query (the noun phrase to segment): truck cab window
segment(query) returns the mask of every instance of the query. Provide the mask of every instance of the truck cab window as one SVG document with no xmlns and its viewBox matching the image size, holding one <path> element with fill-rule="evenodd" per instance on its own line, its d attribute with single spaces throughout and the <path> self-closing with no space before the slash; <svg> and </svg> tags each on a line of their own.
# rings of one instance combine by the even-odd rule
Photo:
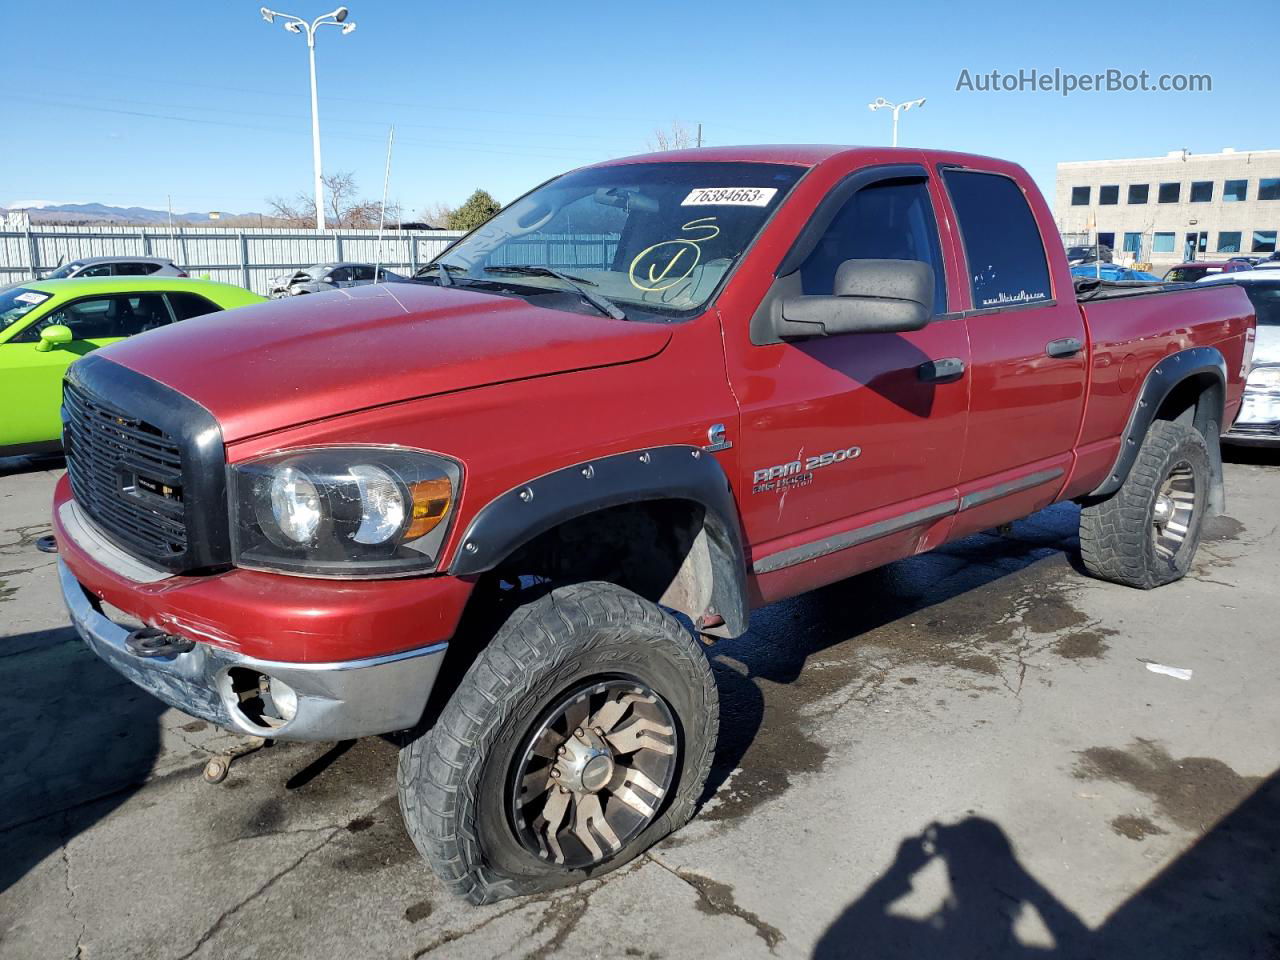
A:
<svg viewBox="0 0 1280 960">
<path fill-rule="evenodd" d="M 838 212 L 800 269 L 803 293 L 807 295 L 832 295 L 836 270 L 843 261 L 853 259 L 882 259 L 913 260 L 927 263 L 933 268 L 935 283 L 935 313 L 946 313 L 946 282 L 940 242 L 927 185 L 924 180 L 895 180 L 872 184 L 855 193 Z"/>
<path fill-rule="evenodd" d="M 1024 195 L 1014 180 L 1001 175 L 952 169 L 944 172 L 944 179 L 957 216 L 971 279 L 974 309 L 987 309 L 1050 300 L 1051 294 L 1046 256 L 1039 228 Z"/>
</svg>

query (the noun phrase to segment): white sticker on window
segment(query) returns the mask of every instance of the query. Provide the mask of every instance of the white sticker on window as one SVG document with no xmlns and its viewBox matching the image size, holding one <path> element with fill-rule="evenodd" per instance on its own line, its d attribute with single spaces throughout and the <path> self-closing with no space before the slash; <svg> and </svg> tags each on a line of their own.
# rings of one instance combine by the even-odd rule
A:
<svg viewBox="0 0 1280 960">
<path fill-rule="evenodd" d="M 38 305 L 48 299 L 51 295 L 33 291 L 27 291 L 14 297 L 15 301 L 34 305 Z"/>
<path fill-rule="evenodd" d="M 682 202 L 681 206 L 714 205 L 729 205 L 763 207 L 767 206 L 777 192 L 777 188 L 741 187 L 728 187 L 724 188 L 699 188 L 692 190 Z"/>
</svg>

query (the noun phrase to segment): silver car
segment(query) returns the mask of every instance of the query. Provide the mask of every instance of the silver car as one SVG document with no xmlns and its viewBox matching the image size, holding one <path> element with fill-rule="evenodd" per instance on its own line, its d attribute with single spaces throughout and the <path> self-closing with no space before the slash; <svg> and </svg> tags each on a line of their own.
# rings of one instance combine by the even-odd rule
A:
<svg viewBox="0 0 1280 960">
<path fill-rule="evenodd" d="M 269 293 L 270 298 L 281 298 L 295 295 L 316 293 L 373 283 L 376 269 L 377 282 L 399 281 L 406 279 L 388 269 L 365 263 L 345 262 L 332 262 L 314 265 L 276 277 L 271 282 Z"/>
<path fill-rule="evenodd" d="M 177 266 L 169 258 L 122 256 L 104 256 L 77 259 L 63 265 L 46 275 L 42 279 L 61 279 L 112 276 L 168 276 L 187 277 L 187 272 Z"/>
<path fill-rule="evenodd" d="M 1249 445 L 1280 445 L 1280 270 L 1253 270 L 1209 277 L 1199 282 L 1206 284 L 1237 283 L 1245 290 L 1255 310 L 1257 321 L 1253 360 L 1248 377 L 1240 410 L 1234 423 L 1221 437 L 1224 442 Z"/>
</svg>

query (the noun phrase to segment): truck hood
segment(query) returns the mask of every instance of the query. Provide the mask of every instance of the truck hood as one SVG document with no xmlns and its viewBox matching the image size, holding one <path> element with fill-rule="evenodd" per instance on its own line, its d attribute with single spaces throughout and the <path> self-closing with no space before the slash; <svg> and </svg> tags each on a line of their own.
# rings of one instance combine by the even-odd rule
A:
<svg viewBox="0 0 1280 960">
<path fill-rule="evenodd" d="M 308 422 L 386 404 L 487 385 L 637 361 L 659 354 L 672 336 L 665 326 L 535 307 L 520 299 L 422 284 L 399 283 L 365 286 L 268 302 L 187 320 L 103 348 L 100 355 L 161 382 L 199 402 L 219 420 L 226 443 Z"/>
</svg>

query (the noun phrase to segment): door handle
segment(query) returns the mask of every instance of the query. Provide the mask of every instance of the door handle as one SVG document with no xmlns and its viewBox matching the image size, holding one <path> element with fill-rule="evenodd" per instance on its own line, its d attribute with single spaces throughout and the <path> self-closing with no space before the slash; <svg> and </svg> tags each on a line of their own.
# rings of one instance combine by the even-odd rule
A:
<svg viewBox="0 0 1280 960">
<path fill-rule="evenodd" d="M 956 357 L 951 357 L 927 361 L 917 368 L 919 380 L 927 382 L 934 382 L 954 379 L 963 375 L 965 368 L 964 360 Z"/>
<path fill-rule="evenodd" d="M 1072 356 L 1080 352 L 1083 348 L 1083 342 L 1078 338 L 1071 337 L 1051 341 L 1047 344 L 1046 351 L 1047 356 L 1054 358 L 1063 358 Z"/>
</svg>

